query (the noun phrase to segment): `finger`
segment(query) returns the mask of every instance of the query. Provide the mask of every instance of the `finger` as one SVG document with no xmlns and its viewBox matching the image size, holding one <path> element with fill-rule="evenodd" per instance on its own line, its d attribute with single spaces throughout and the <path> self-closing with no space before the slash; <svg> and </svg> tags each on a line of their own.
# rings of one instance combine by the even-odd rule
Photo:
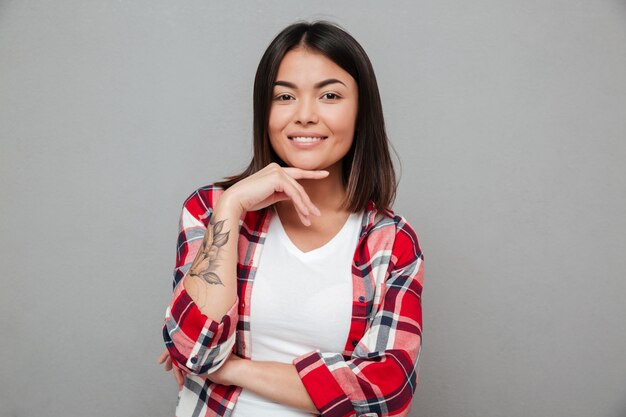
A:
<svg viewBox="0 0 626 417">
<path fill-rule="evenodd" d="M 309 212 L 310 212 L 298 187 L 300 184 L 295 185 L 287 179 L 284 179 L 285 184 L 283 185 L 284 191 L 291 199 L 302 224 L 306 226 L 310 226 L 311 222 L 309 219 Z"/>
<path fill-rule="evenodd" d="M 313 203 L 310 198 L 308 194 L 302 185 L 298 183 L 296 179 L 287 174 L 288 179 L 296 189 L 299 193 L 303 204 L 306 206 L 307 210 L 304 214 L 308 217 L 311 213 L 320 217 L 321 213 L 319 210 Z"/>
<path fill-rule="evenodd" d="M 306 226 L 310 226 L 311 224 L 311 222 L 308 217 L 302 214 L 297 210 L 296 211 L 302 223 Z"/>
<path fill-rule="evenodd" d="M 319 209 L 315 206 L 302 186 L 296 179 L 318 179 L 327 177 L 329 174 L 329 172 L 324 170 L 316 171 L 311 171 L 292 167 L 288 167 L 283 169 L 293 180 L 293 182 L 299 186 L 305 200 L 315 215 L 320 216 L 322 214 Z"/>
<path fill-rule="evenodd" d="M 286 193 L 282 192 L 275 192 L 272 197 L 272 204 L 281 201 L 286 200 L 290 200 L 290 198 Z"/>
<path fill-rule="evenodd" d="M 304 202 L 301 194 L 296 185 L 292 184 L 290 177 L 285 173 L 279 170 L 277 178 L 277 183 L 274 187 L 277 192 L 281 192 L 287 194 L 291 199 L 298 215 L 303 223 L 308 226 L 310 225 L 310 221 L 308 219 L 309 212 Z"/>
<path fill-rule="evenodd" d="M 168 357 L 169 359 L 169 352 L 166 348 L 160 355 L 158 359 L 158 363 L 160 364 L 164 362 Z"/>
<path fill-rule="evenodd" d="M 184 378 L 181 371 L 179 369 L 175 368 L 173 372 L 175 378 L 180 390 L 184 384 Z"/>
<path fill-rule="evenodd" d="M 281 169 L 285 170 L 291 177 L 299 179 L 306 178 L 316 179 L 319 178 L 323 178 L 329 175 L 329 171 L 325 170 L 306 170 L 294 167 L 284 167 Z"/>
<path fill-rule="evenodd" d="M 170 371 L 172 368 L 172 363 L 171 358 L 168 357 L 165 362 L 165 371 Z"/>
</svg>

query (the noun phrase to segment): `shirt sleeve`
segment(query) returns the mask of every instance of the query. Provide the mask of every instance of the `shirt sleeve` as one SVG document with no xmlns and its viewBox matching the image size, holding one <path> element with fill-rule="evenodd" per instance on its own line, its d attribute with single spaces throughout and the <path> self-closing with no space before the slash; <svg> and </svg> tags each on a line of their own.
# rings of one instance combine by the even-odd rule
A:
<svg viewBox="0 0 626 417">
<path fill-rule="evenodd" d="M 405 416 L 409 413 L 411 400 L 417 386 L 422 335 L 422 321 L 421 298 L 424 277 L 423 256 L 416 234 L 409 224 L 402 219 L 397 227 L 387 278 L 382 288 L 384 292 L 381 305 L 349 359 L 340 353 L 314 351 L 295 358 L 293 362 L 308 393 L 323 417 L 373 416 L 386 417 Z"/>
<path fill-rule="evenodd" d="M 226 314 L 218 321 L 212 319 L 202 313 L 184 288 L 182 281 L 201 246 L 212 212 L 207 195 L 196 192 L 185 201 L 180 218 L 176 262 L 174 270 L 174 291 L 169 305 L 166 310 L 163 328 L 163 337 L 171 358 L 184 372 L 202 376 L 212 373 L 223 364 L 229 355 L 235 342 L 235 334 L 238 318 L 238 298 Z"/>
</svg>

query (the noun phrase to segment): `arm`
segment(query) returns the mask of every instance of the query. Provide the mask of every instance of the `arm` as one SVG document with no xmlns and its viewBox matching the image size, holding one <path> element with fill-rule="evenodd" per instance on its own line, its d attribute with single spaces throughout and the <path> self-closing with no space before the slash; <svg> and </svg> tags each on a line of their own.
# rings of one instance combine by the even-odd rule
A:
<svg viewBox="0 0 626 417">
<path fill-rule="evenodd" d="M 239 221 L 244 211 L 256 211 L 282 200 L 292 199 L 304 224 L 310 224 L 308 217 L 311 213 L 321 215 L 296 179 L 320 179 L 329 175 L 328 171 L 313 171 L 290 167 L 284 168 L 275 163 L 271 164 L 235 184 L 226 191 L 215 187 L 203 188 L 190 197 L 185 203 L 181 220 L 174 295 L 166 313 L 163 336 L 172 360 L 186 371 L 201 376 L 205 376 L 217 370 L 227 359 L 235 342 L 235 332 L 238 322 L 237 271 Z M 202 245 L 198 245 L 200 236 L 203 236 Z M 193 255 L 193 264 L 187 266 Z"/>
<path fill-rule="evenodd" d="M 414 231 L 403 221 L 395 240 L 381 307 L 348 361 L 340 353 L 322 353 L 316 350 L 293 360 L 294 365 L 274 362 L 243 360 L 233 355 L 228 360 L 226 365 L 208 378 L 220 384 L 240 386 L 273 401 L 324 416 L 406 416 L 417 384 L 418 362 L 421 345 L 421 293 L 423 285 L 423 256 Z"/>
<path fill-rule="evenodd" d="M 235 385 L 251 391 L 272 401 L 312 413 L 319 414 L 300 378 L 294 364 L 269 361 L 257 361 L 241 359 L 235 355 L 231 355 L 223 367 L 208 377 L 211 381 L 225 385 Z"/>
<path fill-rule="evenodd" d="M 198 375 L 206 375 L 218 369 L 230 353 L 235 341 L 235 333 L 238 317 L 237 307 L 236 268 L 239 221 L 242 211 L 235 209 L 225 200 L 220 199 L 213 210 L 213 202 L 221 195 L 221 190 L 210 187 L 208 190 L 198 191 L 185 202 L 181 217 L 175 273 L 175 288 L 170 304 L 167 309 L 163 332 L 164 341 L 173 361 L 186 372 Z M 201 220 L 207 216 L 208 224 Z"/>
<path fill-rule="evenodd" d="M 423 257 L 415 232 L 402 218 L 398 224 L 390 261 L 388 276 L 382 288 L 384 292 L 381 305 L 349 359 L 338 353 L 314 351 L 294 359 L 294 364 L 305 387 L 313 402 L 323 416 L 358 416 L 369 413 L 378 416 L 407 416 L 411 400 L 416 387 L 419 369 L 418 362 L 421 349 L 422 327 L 421 295 L 424 277 Z"/>
</svg>

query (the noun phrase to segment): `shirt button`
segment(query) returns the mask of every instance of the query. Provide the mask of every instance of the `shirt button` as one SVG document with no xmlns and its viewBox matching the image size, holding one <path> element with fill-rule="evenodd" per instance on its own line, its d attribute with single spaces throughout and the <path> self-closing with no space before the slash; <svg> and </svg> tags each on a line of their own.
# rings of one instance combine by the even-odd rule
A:
<svg viewBox="0 0 626 417">
<path fill-rule="evenodd" d="M 356 347 L 358 344 L 358 340 L 354 339 L 353 341 L 352 339 L 352 343 L 353 347 Z"/>
<path fill-rule="evenodd" d="M 196 364 L 198 359 L 197 358 L 196 356 L 195 356 L 190 359 L 190 360 L 192 364 Z"/>
<path fill-rule="evenodd" d="M 355 261 L 355 265 L 358 266 L 360 265 L 360 262 L 359 261 Z"/>
<path fill-rule="evenodd" d="M 359 298 L 359 302 L 363 302 L 365 301 L 365 297 L 364 296 L 360 296 Z"/>
<path fill-rule="evenodd" d="M 245 304 L 243 301 L 240 305 L 241 308 L 245 308 Z"/>
</svg>

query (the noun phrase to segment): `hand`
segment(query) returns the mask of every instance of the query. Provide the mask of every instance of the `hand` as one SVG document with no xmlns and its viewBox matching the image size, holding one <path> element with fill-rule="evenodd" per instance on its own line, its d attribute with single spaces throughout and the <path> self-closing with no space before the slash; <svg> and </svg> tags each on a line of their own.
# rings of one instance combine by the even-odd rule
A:
<svg viewBox="0 0 626 417">
<path fill-rule="evenodd" d="M 161 354 L 158 359 L 159 364 L 165 362 L 164 368 L 166 372 L 172 370 L 180 391 L 184 383 L 184 376 L 182 371 L 177 367 L 175 363 L 173 365 L 171 358 L 167 349 L 165 349 Z"/>
<path fill-rule="evenodd" d="M 242 378 L 243 373 L 241 367 L 244 366 L 250 362 L 240 357 L 233 353 L 231 353 L 222 366 L 217 370 L 207 375 L 206 378 L 215 383 L 225 385 L 239 385 L 236 379 L 238 377 Z"/>
<path fill-rule="evenodd" d="M 256 211 L 282 200 L 292 199 L 297 213 L 303 223 L 308 226 L 311 224 L 309 218 L 310 213 L 320 216 L 319 209 L 313 204 L 303 187 L 295 180 L 300 179 L 321 179 L 328 176 L 329 172 L 324 170 L 318 171 L 308 170 L 292 167 L 282 167 L 276 163 L 270 163 L 263 169 L 229 187 L 220 198 L 218 204 L 234 204 L 244 211 Z"/>
</svg>

